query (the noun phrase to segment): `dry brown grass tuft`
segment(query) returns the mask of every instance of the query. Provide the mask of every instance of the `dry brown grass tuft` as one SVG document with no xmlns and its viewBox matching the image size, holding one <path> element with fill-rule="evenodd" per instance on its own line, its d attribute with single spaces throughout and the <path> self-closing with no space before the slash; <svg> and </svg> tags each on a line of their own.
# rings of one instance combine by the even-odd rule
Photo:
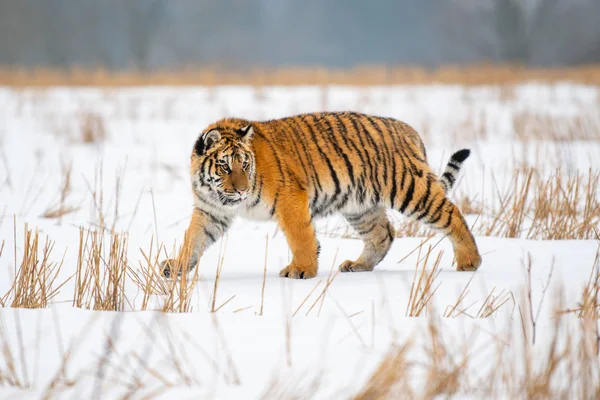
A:
<svg viewBox="0 0 600 400">
<path fill-rule="evenodd" d="M 419 247 L 419 251 L 417 263 L 414 276 L 409 295 L 409 299 L 405 315 L 408 317 L 419 317 L 427 310 L 434 295 L 441 283 L 435 284 L 436 279 L 439 275 L 440 271 L 440 263 L 443 251 L 439 252 L 430 270 L 427 269 L 429 258 L 432 251 L 432 246 L 429 247 L 421 265 L 419 265 L 421 258 L 421 247 Z"/>
<path fill-rule="evenodd" d="M 487 236 L 550 240 L 575 239 L 593 239 L 595 235 L 594 230 L 600 223 L 600 206 L 598 188 L 600 181 L 600 172 L 591 170 L 587 173 L 581 172 L 566 174 L 559 168 L 547 179 L 541 178 L 534 168 L 527 168 L 523 170 L 516 170 L 505 192 L 501 192 L 496 185 L 496 198 L 491 201 L 499 205 L 484 207 L 483 218 L 478 219 L 478 223 L 473 230 L 475 234 Z"/>
<path fill-rule="evenodd" d="M 188 274 L 188 266 L 192 248 L 185 248 L 181 255 L 170 267 L 172 279 L 165 279 L 162 275 L 160 260 L 168 257 L 165 248 L 161 243 L 154 254 L 154 237 L 148 251 L 140 250 L 145 262 L 140 262 L 140 270 L 129 269 L 129 274 L 137 287 L 143 294 L 141 310 L 156 309 L 165 312 L 175 312 L 180 313 L 193 311 L 191 301 L 193 292 L 200 281 L 198 264 L 191 274 Z M 152 299 L 159 300 L 161 304 L 151 304 Z M 174 247 L 173 255 L 176 249 Z"/>
<path fill-rule="evenodd" d="M 100 143 L 106 140 L 107 136 L 107 132 L 105 122 L 102 116 L 93 112 L 87 112 L 80 115 L 79 128 L 79 136 L 72 139 L 87 144 Z"/>
<path fill-rule="evenodd" d="M 559 314 L 545 330 L 547 340 L 542 347 L 532 344 L 524 334 L 520 336 L 508 331 L 507 336 L 490 333 L 491 341 L 483 344 L 487 348 L 495 348 L 492 359 L 477 357 L 477 349 L 469 348 L 470 338 L 461 343 L 464 347 L 457 347 L 454 341 L 448 346 L 448 336 L 443 334 L 441 322 L 434 313 L 429 313 L 427 331 L 417 337 L 424 342 L 424 354 L 416 351 L 416 346 L 411 346 L 411 340 L 392 348 L 354 398 L 360 399 L 389 398 L 429 399 L 462 396 L 480 398 L 520 398 L 535 399 L 558 398 L 597 398 L 600 394 L 600 365 L 598 361 L 598 328 L 594 318 L 585 317 L 580 319 L 579 328 L 569 323 L 569 319 Z M 559 306 L 561 296 L 555 296 Z"/>
<path fill-rule="evenodd" d="M 443 316 L 445 318 L 454 318 L 462 315 L 471 318 L 487 318 L 491 317 L 498 312 L 501 308 L 512 300 L 513 304 L 513 311 L 516 304 L 516 300 L 512 292 L 505 289 L 502 290 L 498 293 L 496 293 L 496 287 L 492 288 L 477 311 L 477 312 L 473 314 L 469 312 L 469 309 L 476 305 L 476 301 L 464 307 L 463 303 L 466 297 L 470 292 L 469 288 L 475 275 L 474 273 L 461 292 L 454 304 L 447 306 Z"/>
<path fill-rule="evenodd" d="M 401 398 L 408 399 L 416 397 L 410 383 L 410 374 L 413 364 L 408 358 L 408 353 L 412 346 L 410 342 L 407 342 L 401 346 L 393 346 L 385 355 L 383 359 L 359 392 L 352 398 L 355 400 L 363 400 L 393 398 Z"/>
<path fill-rule="evenodd" d="M 67 167 L 63 167 L 62 174 L 63 172 L 63 177 L 60 192 L 58 203 L 47 208 L 41 216 L 43 218 L 58 219 L 59 225 L 62 221 L 63 216 L 79 210 L 79 207 L 70 206 L 66 204 L 67 199 L 72 189 L 71 183 L 72 167 L 72 163 Z"/>
<path fill-rule="evenodd" d="M 571 141 L 575 140 L 590 141 L 596 141 L 600 140 L 600 118 L 595 109 L 575 116 L 561 116 L 547 115 L 526 111 L 518 112 L 513 115 L 513 129 L 518 140 L 525 142 L 531 140 Z"/>
<path fill-rule="evenodd" d="M 5 387 L 30 388 L 31 384 L 28 373 L 27 362 L 25 356 L 25 346 L 20 329 L 20 318 L 18 314 L 15 314 L 15 321 L 17 329 L 16 341 L 17 341 L 16 350 L 12 346 L 8 338 L 8 332 L 2 314 L 0 314 L 0 387 Z M 18 350 L 18 355 L 16 351 Z"/>
<path fill-rule="evenodd" d="M 532 220 L 525 237 L 531 239 L 537 238 L 547 240 L 576 239 L 595 239 L 594 229 L 600 225 L 600 205 L 598 193 L 598 186 L 600 182 L 600 171 L 589 170 L 587 174 L 579 172 L 565 176 L 559 168 L 547 181 L 537 180 L 532 203 L 527 211 Z"/>
<path fill-rule="evenodd" d="M 425 390 L 423 394 L 423 399 L 433 399 L 441 396 L 450 397 L 457 394 L 466 380 L 467 366 L 469 358 L 469 353 L 465 351 L 462 355 L 460 361 L 455 361 L 452 350 L 445 342 L 441 331 L 440 322 L 434 313 L 430 313 L 427 326 L 429 343 L 425 347 L 425 352 L 427 357 L 427 361 L 425 365 L 426 371 L 426 382 L 424 386 Z"/>
<path fill-rule="evenodd" d="M 462 195 L 456 204 L 464 215 L 479 215 L 483 212 L 481 205 L 477 203 L 474 199 L 471 198 L 466 195 Z"/>
<path fill-rule="evenodd" d="M 600 251 L 598 251 L 595 258 L 587 285 L 583 289 L 581 297 L 581 300 L 576 308 L 562 310 L 560 314 L 569 313 L 575 313 L 579 318 L 586 319 L 586 318 L 595 320 L 600 319 L 600 304 L 599 300 L 600 290 Z"/>
<path fill-rule="evenodd" d="M 487 296 L 475 316 L 475 318 L 488 318 L 492 316 L 503 306 L 512 300 L 513 304 L 513 309 L 516 304 L 515 298 L 512 292 L 505 289 L 501 290 L 498 294 L 494 294 L 496 287 L 494 287 Z"/>
<path fill-rule="evenodd" d="M 62 286 L 72 278 L 70 277 L 61 282 L 56 282 L 63 265 L 66 249 L 60 262 L 51 261 L 54 244 L 48 237 L 41 245 L 38 229 L 31 231 L 25 223 L 25 232 L 23 240 L 23 257 L 10 288 L 0 299 L 0 306 L 27 308 L 43 308 L 48 306 L 53 298 L 58 294 Z M 17 238 L 15 233 L 15 247 Z M 17 256 L 15 252 L 15 260 Z"/>
<path fill-rule="evenodd" d="M 125 285 L 128 268 L 127 252 L 128 246 L 128 238 L 127 234 L 110 233 L 110 242 L 106 238 L 104 232 L 91 231 L 80 228 L 80 239 L 74 291 L 73 306 L 95 310 L 112 311 L 124 311 L 126 303 L 131 306 L 125 295 Z"/>
</svg>

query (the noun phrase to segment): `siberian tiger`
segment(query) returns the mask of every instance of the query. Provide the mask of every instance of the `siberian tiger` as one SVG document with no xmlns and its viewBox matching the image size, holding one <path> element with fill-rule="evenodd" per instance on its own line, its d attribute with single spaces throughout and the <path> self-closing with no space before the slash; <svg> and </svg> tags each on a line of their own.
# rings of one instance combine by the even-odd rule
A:
<svg viewBox="0 0 600 400">
<path fill-rule="evenodd" d="M 251 121 L 234 118 L 223 119 L 207 127 L 196 140 L 191 157 L 191 180 L 194 197 L 193 212 L 178 259 L 161 262 L 163 274 L 167 277 L 174 275 L 175 264 L 180 272 L 194 268 L 204 250 L 218 239 L 228 229 L 236 215 L 257 219 L 275 219 L 284 233 L 293 256 L 292 263 L 279 272 L 281 277 L 312 279 L 317 274 L 319 247 L 312 220 L 339 211 L 364 241 L 364 249 L 357 261 L 345 260 L 339 267 L 342 272 L 371 271 L 382 260 L 390 248 L 395 235 L 393 227 L 386 215 L 386 209 L 390 208 L 439 230 L 451 238 L 458 271 L 473 271 L 481 265 L 481 258 L 474 239 L 460 211 L 446 196 L 446 192 L 452 187 L 462 163 L 470 154 L 469 150 L 460 150 L 452 155 L 441 178 L 436 176 L 428 164 L 424 144 L 415 130 L 407 124 L 391 118 L 378 117 L 352 112 L 326 112 L 305 114 L 267 121 Z"/>
</svg>

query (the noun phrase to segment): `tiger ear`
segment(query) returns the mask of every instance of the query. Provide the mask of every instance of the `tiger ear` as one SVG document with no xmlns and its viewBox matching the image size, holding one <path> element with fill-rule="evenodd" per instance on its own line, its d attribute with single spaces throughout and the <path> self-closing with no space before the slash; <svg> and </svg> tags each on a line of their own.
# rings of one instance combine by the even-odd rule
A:
<svg viewBox="0 0 600 400">
<path fill-rule="evenodd" d="M 216 143 L 221 139 L 221 133 L 217 130 L 212 130 L 200 135 L 195 144 L 195 150 L 196 154 L 201 155 L 205 153 Z"/>
<path fill-rule="evenodd" d="M 247 125 L 237 131 L 238 135 L 243 141 L 248 142 L 251 138 L 253 136 L 254 132 L 252 125 Z"/>
</svg>

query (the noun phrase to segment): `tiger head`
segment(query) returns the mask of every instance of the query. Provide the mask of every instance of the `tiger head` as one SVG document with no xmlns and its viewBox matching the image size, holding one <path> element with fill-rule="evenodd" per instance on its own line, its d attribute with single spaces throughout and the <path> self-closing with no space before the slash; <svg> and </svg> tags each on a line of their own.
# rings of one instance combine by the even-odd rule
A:
<svg viewBox="0 0 600 400">
<path fill-rule="evenodd" d="M 253 128 L 251 124 L 240 128 L 236 128 L 220 126 L 216 127 L 210 127 L 197 138 L 191 157 L 191 172 L 192 186 L 196 196 L 209 201 L 215 205 L 233 208 L 238 207 L 250 194 L 253 186 L 255 171 L 255 156 L 250 146 L 250 142 L 253 134 Z"/>
</svg>

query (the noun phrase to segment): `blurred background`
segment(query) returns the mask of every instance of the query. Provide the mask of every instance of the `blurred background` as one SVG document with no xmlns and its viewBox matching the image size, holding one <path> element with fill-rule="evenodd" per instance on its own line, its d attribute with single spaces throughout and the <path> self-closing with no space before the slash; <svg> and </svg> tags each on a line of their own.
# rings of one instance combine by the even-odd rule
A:
<svg viewBox="0 0 600 400">
<path fill-rule="evenodd" d="M 267 67 L 318 67 L 344 69 L 367 65 L 436 68 L 446 65 L 482 64 L 515 64 L 533 67 L 557 67 L 596 63 L 600 61 L 600 1 L 596 0 L 330 0 L 218 0 L 102 0 L 0 0 L 0 66 L 63 69 L 73 68 L 102 69 L 110 71 L 166 71 L 209 66 L 236 71 Z"/>
</svg>

